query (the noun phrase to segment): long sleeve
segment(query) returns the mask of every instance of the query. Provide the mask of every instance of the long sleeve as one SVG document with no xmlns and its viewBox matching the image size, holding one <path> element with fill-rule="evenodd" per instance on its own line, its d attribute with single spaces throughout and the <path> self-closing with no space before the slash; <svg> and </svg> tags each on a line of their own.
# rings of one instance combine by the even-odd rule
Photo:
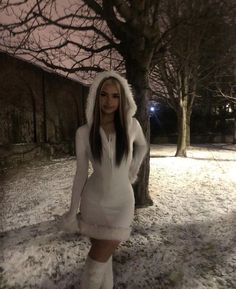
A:
<svg viewBox="0 0 236 289">
<path fill-rule="evenodd" d="M 84 138 L 80 131 L 82 130 L 79 127 L 76 132 L 75 142 L 76 148 L 76 159 L 77 163 L 76 167 L 76 171 L 73 182 L 71 199 L 70 210 L 69 210 L 72 215 L 76 215 L 79 206 L 81 195 L 82 192 L 88 176 L 88 157 L 85 143 L 84 142 Z"/>
<path fill-rule="evenodd" d="M 133 130 L 135 135 L 134 140 L 134 155 L 131 164 L 129 172 L 129 178 L 131 182 L 132 183 L 134 183 L 136 181 L 139 170 L 142 163 L 147 152 L 148 148 L 147 142 L 143 133 L 143 131 L 137 119 L 133 118 Z"/>
<path fill-rule="evenodd" d="M 71 233 L 79 232 L 78 222 L 77 217 L 77 213 L 80 202 L 82 192 L 88 177 L 88 158 L 85 141 L 85 137 L 83 135 L 83 126 L 77 129 L 75 138 L 76 154 L 76 172 L 74 177 L 72 189 L 71 202 L 69 211 L 62 215 L 62 219 L 59 226 L 61 230 Z"/>
</svg>

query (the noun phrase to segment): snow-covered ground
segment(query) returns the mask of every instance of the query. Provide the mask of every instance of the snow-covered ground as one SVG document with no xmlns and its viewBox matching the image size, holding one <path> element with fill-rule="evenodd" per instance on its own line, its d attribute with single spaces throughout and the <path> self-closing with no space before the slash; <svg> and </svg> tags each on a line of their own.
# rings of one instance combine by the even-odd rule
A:
<svg viewBox="0 0 236 289">
<path fill-rule="evenodd" d="M 113 262 L 115 283 L 115 289 L 201 289 L 205 288 L 224 289 L 231 289 L 236 288 L 236 146 L 222 145 L 199 146 L 191 147 L 188 153 L 188 158 L 174 158 L 175 146 L 170 145 L 164 146 L 153 145 L 151 150 L 150 171 L 150 195 L 154 202 L 154 206 L 136 210 L 132 236 L 127 242 L 122 243 L 115 253 Z M 2 223 L 0 237 L 2 257 L 0 267 L 0 288 L 5 289 L 37 288 L 46 289 L 76 289 L 79 281 L 86 256 L 89 249 L 89 242 L 87 238 L 79 235 L 67 235 L 57 231 L 57 225 L 58 215 L 62 215 L 68 208 L 70 199 L 72 182 L 75 171 L 75 158 L 53 160 L 49 162 L 36 162 L 27 165 L 23 165 L 18 169 L 8 169 L 1 178 L 4 196 L 0 205 Z"/>
</svg>

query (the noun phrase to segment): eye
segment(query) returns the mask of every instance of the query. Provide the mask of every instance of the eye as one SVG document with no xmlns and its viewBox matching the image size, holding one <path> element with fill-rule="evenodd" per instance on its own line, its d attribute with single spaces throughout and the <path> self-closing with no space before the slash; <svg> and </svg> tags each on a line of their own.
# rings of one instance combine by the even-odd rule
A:
<svg viewBox="0 0 236 289">
<path fill-rule="evenodd" d="M 105 92 L 101 92 L 100 95 L 101 96 L 106 96 L 106 93 Z"/>
<path fill-rule="evenodd" d="M 118 94 L 113 94 L 113 98 L 120 98 L 120 95 Z"/>
</svg>

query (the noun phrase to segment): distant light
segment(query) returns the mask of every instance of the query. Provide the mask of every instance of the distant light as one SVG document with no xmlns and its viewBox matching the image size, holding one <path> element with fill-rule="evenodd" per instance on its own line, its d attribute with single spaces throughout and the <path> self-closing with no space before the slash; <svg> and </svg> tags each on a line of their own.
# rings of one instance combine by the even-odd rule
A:
<svg viewBox="0 0 236 289">
<path fill-rule="evenodd" d="M 150 109 L 150 111 L 154 112 L 155 111 L 155 107 L 151 106 Z"/>
</svg>

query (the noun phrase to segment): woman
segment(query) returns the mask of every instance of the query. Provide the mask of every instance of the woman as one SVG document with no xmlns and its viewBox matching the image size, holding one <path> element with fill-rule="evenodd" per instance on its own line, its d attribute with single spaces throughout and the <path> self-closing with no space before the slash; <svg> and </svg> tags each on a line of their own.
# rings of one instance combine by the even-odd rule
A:
<svg viewBox="0 0 236 289">
<path fill-rule="evenodd" d="M 91 243 L 91 248 L 87 257 L 81 283 L 81 289 L 113 289 L 112 254 L 121 242 L 129 239 L 134 212 L 134 198 L 132 185 L 136 180 L 139 169 L 147 150 L 147 144 L 139 122 L 133 116 L 136 111 L 136 106 L 127 80 L 111 70 L 96 74 L 97 75 L 90 89 L 87 101 L 86 113 L 87 123 L 76 130 L 76 145 L 77 167 L 72 189 L 72 195 L 70 209 L 63 217 L 63 225 L 65 230 L 74 231 L 78 230 L 83 235 L 90 237 Z M 92 162 L 93 172 L 88 179 L 88 160 Z M 76 214 L 80 206 L 80 215 Z M 134 143 L 135 147 L 133 152 Z"/>
</svg>

